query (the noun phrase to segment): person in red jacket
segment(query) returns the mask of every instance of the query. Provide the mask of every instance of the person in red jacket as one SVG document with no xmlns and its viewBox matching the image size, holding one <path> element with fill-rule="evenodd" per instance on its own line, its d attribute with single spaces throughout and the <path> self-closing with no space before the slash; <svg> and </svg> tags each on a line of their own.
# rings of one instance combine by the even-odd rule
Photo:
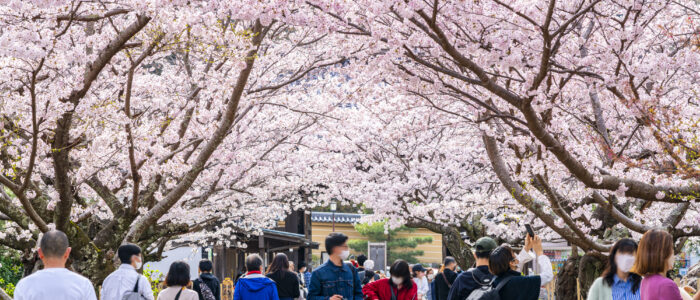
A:
<svg viewBox="0 0 700 300">
<path fill-rule="evenodd" d="M 385 278 L 366 284 L 362 290 L 366 300 L 392 300 L 392 294 L 395 300 L 417 300 L 417 288 L 411 279 L 411 275 L 408 263 L 404 260 L 399 259 L 394 262 L 390 268 L 390 272 L 391 278 Z"/>
</svg>

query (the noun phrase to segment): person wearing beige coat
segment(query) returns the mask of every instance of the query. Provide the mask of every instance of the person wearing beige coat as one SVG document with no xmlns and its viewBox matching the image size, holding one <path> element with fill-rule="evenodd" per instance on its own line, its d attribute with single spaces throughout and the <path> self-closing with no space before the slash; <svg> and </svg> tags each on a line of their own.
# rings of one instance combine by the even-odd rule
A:
<svg viewBox="0 0 700 300">
<path fill-rule="evenodd" d="M 184 288 L 190 284 L 190 272 L 189 265 L 183 261 L 177 261 L 172 263 L 164 281 L 167 288 L 160 292 L 157 298 L 159 300 L 199 300 L 199 296 L 195 291 Z"/>
</svg>

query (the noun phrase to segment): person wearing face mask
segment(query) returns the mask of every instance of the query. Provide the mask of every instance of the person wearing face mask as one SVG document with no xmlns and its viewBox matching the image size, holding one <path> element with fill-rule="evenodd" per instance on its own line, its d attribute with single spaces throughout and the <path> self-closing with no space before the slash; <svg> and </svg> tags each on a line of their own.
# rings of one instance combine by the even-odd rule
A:
<svg viewBox="0 0 700 300">
<path fill-rule="evenodd" d="M 134 244 L 125 244 L 118 247 L 117 254 L 121 263 L 120 267 L 105 278 L 103 282 L 101 292 L 101 299 L 106 300 L 122 300 L 127 293 L 136 293 L 142 299 L 153 300 L 154 296 L 151 288 L 150 283 L 146 277 L 137 272 L 142 267 L 143 261 L 141 254 L 142 252 L 140 247 Z"/>
<path fill-rule="evenodd" d="M 587 296 L 587 300 L 640 300 L 640 284 L 642 279 L 640 275 L 630 272 L 635 260 L 635 254 L 637 250 L 637 243 L 630 239 L 626 238 L 618 241 L 612 248 L 610 252 L 608 266 L 600 278 L 596 279 L 592 285 Z"/>
<path fill-rule="evenodd" d="M 535 300 L 539 298 L 540 292 L 540 288 L 548 283 L 554 278 L 552 265 L 550 260 L 547 256 L 543 254 L 542 242 L 538 235 L 534 237 L 527 236 L 525 248 L 517 257 L 509 245 L 505 244 L 494 249 L 489 256 L 489 270 L 495 277 L 492 283 L 492 287 L 498 287 L 502 281 L 507 281 L 500 288 L 498 293 L 501 299 L 518 300 Z M 539 275 L 522 276 L 520 269 L 523 265 L 519 257 L 523 257 L 530 249 L 534 250 L 537 266 L 540 272 Z"/>
<path fill-rule="evenodd" d="M 325 247 L 329 257 L 328 261 L 314 270 L 312 274 L 309 286 L 309 300 L 363 300 L 361 281 L 360 283 L 357 269 L 351 265 L 343 262 L 349 257 L 349 248 L 347 244 L 348 237 L 344 234 L 335 232 L 329 235 L 325 241 Z"/>
<path fill-rule="evenodd" d="M 417 287 L 411 279 L 411 272 L 408 263 L 404 260 L 398 259 L 390 266 L 390 278 L 385 278 L 369 283 L 363 287 L 362 291 L 366 300 L 417 300 Z"/>
<path fill-rule="evenodd" d="M 666 273 L 673 268 L 674 258 L 674 246 L 673 237 L 668 232 L 657 229 L 653 229 L 646 232 L 641 238 L 637 252 L 635 256 L 635 261 L 631 271 L 644 277 L 641 282 L 641 300 L 682 300 L 679 288 L 674 281 L 666 277 Z"/>
<path fill-rule="evenodd" d="M 429 285 L 429 289 L 427 294 L 426 295 L 426 299 L 429 300 L 435 300 L 435 281 L 434 283 L 435 275 L 434 270 L 433 268 L 429 268 L 426 273 L 426 275 Z"/>
</svg>

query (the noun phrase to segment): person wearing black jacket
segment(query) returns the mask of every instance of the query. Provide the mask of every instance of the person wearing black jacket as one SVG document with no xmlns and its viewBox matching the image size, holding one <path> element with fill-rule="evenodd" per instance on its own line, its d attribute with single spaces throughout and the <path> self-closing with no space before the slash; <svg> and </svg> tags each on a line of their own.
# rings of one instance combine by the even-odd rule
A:
<svg viewBox="0 0 700 300">
<path fill-rule="evenodd" d="M 200 300 L 211 300 L 212 295 L 214 300 L 220 300 L 220 281 L 211 273 L 213 268 L 213 264 L 210 260 L 204 259 L 199 262 L 199 267 L 200 275 L 197 279 L 193 281 L 193 289 L 198 295 Z M 211 293 L 210 295 L 207 291 L 203 291 L 202 283 L 208 288 Z"/>
<path fill-rule="evenodd" d="M 300 283 L 297 275 L 289 270 L 289 262 L 287 256 L 283 253 L 279 253 L 274 258 L 272 263 L 268 268 L 266 276 L 274 281 L 277 287 L 279 299 L 282 300 L 291 300 L 300 297 Z"/>
<path fill-rule="evenodd" d="M 372 270 L 374 266 L 374 261 L 370 260 L 363 254 L 362 254 L 357 257 L 357 261 L 359 265 L 357 269 L 358 273 L 362 286 L 372 281 L 375 281 L 380 279 L 378 274 L 374 273 Z"/>
<path fill-rule="evenodd" d="M 435 284 L 435 292 L 436 300 L 447 300 L 450 290 L 457 277 L 457 273 L 454 271 L 457 266 L 456 260 L 453 257 L 449 256 L 444 259 L 444 269 L 442 273 L 437 274 L 434 280 Z"/>
<path fill-rule="evenodd" d="M 483 287 L 487 288 L 493 279 L 493 275 L 489 271 L 489 257 L 492 251 L 497 247 L 497 243 L 489 237 L 483 237 L 478 239 L 474 245 L 473 254 L 475 259 L 476 267 L 468 270 L 459 274 L 453 284 L 448 296 L 448 300 L 464 300 L 475 290 Z"/>
</svg>

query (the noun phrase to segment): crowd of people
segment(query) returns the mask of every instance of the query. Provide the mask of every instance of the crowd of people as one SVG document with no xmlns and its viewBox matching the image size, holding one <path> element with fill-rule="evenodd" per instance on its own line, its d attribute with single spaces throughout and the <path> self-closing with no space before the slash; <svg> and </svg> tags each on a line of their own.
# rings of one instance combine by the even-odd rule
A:
<svg viewBox="0 0 700 300">
<path fill-rule="evenodd" d="M 373 271 L 374 263 L 362 254 L 350 263 L 345 263 L 350 255 L 347 236 L 341 233 L 332 233 L 325 239 L 325 249 L 329 256 L 326 262 L 311 272 L 308 265 L 301 263 L 297 269 L 284 253 L 277 254 L 265 271 L 263 258 L 256 254 L 249 255 L 245 260 L 246 273 L 235 282 L 234 300 L 361 300 L 464 300 L 493 299 L 526 300 L 547 299 L 545 285 L 554 279 L 552 263 L 544 253 L 541 239 L 535 235 L 526 235 L 524 246 L 517 254 L 509 244 L 498 245 L 493 238 L 483 237 L 476 241 L 472 250 L 475 262 L 472 268 L 461 272 L 455 258 L 446 257 L 438 273 L 419 264 L 411 265 L 404 260 L 398 259 L 391 264 L 388 275 Z M 692 299 L 689 294 L 695 291 L 688 287 L 680 288 L 665 275 L 674 265 L 674 245 L 672 236 L 666 231 L 655 229 L 645 233 L 639 242 L 626 238 L 617 241 L 610 250 L 607 267 L 600 278 L 595 280 L 588 291 L 587 300 L 700 300 L 700 292 Z M 51 299 L 56 300 L 92 300 L 97 299 L 92 283 L 86 278 L 65 268 L 71 251 L 67 236 L 62 232 L 54 230 L 44 233 L 39 243 L 38 254 L 43 263 L 43 269 L 20 280 L 15 289 L 15 300 Z M 138 272 L 143 263 L 141 249 L 132 243 L 118 247 L 117 255 L 121 265 L 104 279 L 100 293 L 102 300 L 126 300 L 155 299 L 149 280 Z M 172 263 L 164 280 L 165 288 L 159 292 L 157 300 L 221 300 L 220 282 L 212 273 L 213 263 L 203 259 L 199 264 L 199 276 L 191 282 L 189 265 L 182 261 Z M 531 261 L 534 275 L 522 275 L 522 269 Z"/>
</svg>

